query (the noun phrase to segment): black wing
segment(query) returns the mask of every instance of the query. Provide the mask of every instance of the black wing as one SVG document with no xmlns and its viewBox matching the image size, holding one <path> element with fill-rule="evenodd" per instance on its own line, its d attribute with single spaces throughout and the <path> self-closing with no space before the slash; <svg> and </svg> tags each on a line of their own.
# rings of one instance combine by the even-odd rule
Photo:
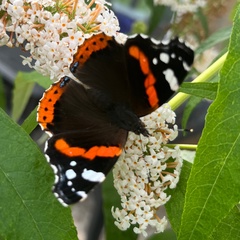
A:
<svg viewBox="0 0 240 240">
<path fill-rule="evenodd" d="M 161 42 L 143 35 L 137 35 L 128 39 L 125 45 L 125 51 L 129 81 L 131 89 L 131 107 L 138 116 L 143 116 L 148 114 L 168 100 L 178 88 L 186 76 L 193 62 L 194 55 L 193 51 L 177 38 L 174 39 L 167 43 L 163 43 Z"/>
<path fill-rule="evenodd" d="M 114 165 L 121 153 L 122 149 L 125 144 L 127 136 L 127 131 L 120 129 L 117 125 L 113 124 L 104 111 L 99 108 L 94 104 L 89 96 L 89 90 L 86 90 L 81 84 L 74 81 L 67 77 L 64 77 L 47 90 L 40 102 L 38 110 L 38 121 L 44 130 L 53 134 L 48 141 L 46 147 L 46 154 L 55 172 L 56 179 L 53 191 L 54 191 L 58 198 L 66 204 L 71 204 L 85 198 L 90 190 L 98 183 L 103 181 L 106 175 Z"/>
<path fill-rule="evenodd" d="M 173 39 L 168 43 L 162 43 L 143 35 L 136 35 L 127 39 L 125 45 L 118 44 L 113 37 L 109 37 L 101 33 L 85 41 L 84 45 L 79 47 L 79 49 L 70 68 L 72 72 L 80 81 L 89 86 L 100 90 L 106 94 L 113 102 L 123 104 L 134 112 L 138 116 L 143 116 L 148 114 L 167 101 L 172 96 L 186 76 L 193 62 L 194 55 L 193 51 L 177 38 Z"/>
</svg>

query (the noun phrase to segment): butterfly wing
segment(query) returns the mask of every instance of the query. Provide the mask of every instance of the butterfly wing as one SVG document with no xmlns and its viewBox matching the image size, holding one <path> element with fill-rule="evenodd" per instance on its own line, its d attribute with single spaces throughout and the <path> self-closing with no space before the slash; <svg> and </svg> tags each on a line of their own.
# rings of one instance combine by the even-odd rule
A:
<svg viewBox="0 0 240 240">
<path fill-rule="evenodd" d="M 99 107 L 105 109 L 106 114 L 111 115 L 110 117 L 120 128 L 147 136 L 148 133 L 140 119 L 131 108 L 131 88 L 127 70 L 125 51 L 124 45 L 117 43 L 115 39 L 104 34 L 100 33 L 101 34 L 94 35 L 78 48 L 78 50 L 74 57 L 73 62 L 70 67 L 71 72 L 73 73 L 78 80 L 94 91 L 98 94 L 105 98 L 104 103 Z M 102 101 L 95 101 L 97 106 Z"/>
<path fill-rule="evenodd" d="M 194 55 L 193 51 L 177 38 L 174 39 L 167 43 L 163 43 L 150 38 L 144 35 L 137 35 L 128 39 L 125 45 L 125 51 L 127 66 L 128 76 L 131 92 L 130 94 L 131 98 L 131 107 L 138 116 L 145 116 L 164 103 L 177 91 L 179 86 L 186 76 L 193 62 Z"/>
<path fill-rule="evenodd" d="M 128 131 L 147 136 L 147 131 L 138 117 L 145 115 L 151 112 L 167 100 L 174 92 L 187 73 L 188 67 L 193 61 L 193 52 L 177 39 L 172 41 L 168 44 L 157 43 L 140 35 L 128 39 L 125 45 L 118 44 L 113 38 L 101 33 L 88 38 L 79 48 L 70 67 L 71 71 L 79 81 L 65 77 L 51 86 L 45 93 L 40 101 L 38 111 L 38 121 L 42 128 L 51 135 L 47 143 L 46 153 L 55 172 L 56 179 L 53 190 L 60 201 L 66 204 L 74 203 L 85 198 L 87 194 L 97 183 L 102 182 L 107 174 L 119 157 L 126 141 Z"/>
<path fill-rule="evenodd" d="M 93 95 L 79 83 L 67 77 L 65 77 L 53 84 L 45 93 L 40 101 L 38 111 L 38 121 L 44 130 L 50 133 L 50 138 L 47 143 L 45 152 L 55 173 L 55 183 L 53 191 L 60 201 L 66 204 L 71 204 L 85 198 L 90 190 L 98 183 L 103 181 L 105 177 L 117 160 L 120 155 L 127 138 L 127 132 L 112 123 L 104 111 L 92 102 Z"/>
<path fill-rule="evenodd" d="M 114 101 L 125 105 L 135 113 L 139 117 L 149 114 L 165 102 L 177 91 L 179 86 L 186 76 L 193 62 L 194 55 L 193 51 L 177 38 L 165 43 L 155 40 L 143 35 L 137 35 L 128 38 L 124 45 L 118 44 L 113 37 L 109 37 L 101 33 L 87 40 L 84 45 L 80 46 L 78 51 L 74 58 L 70 68 L 73 74 L 81 81 L 88 86 L 99 89 L 107 95 Z M 109 74 L 102 74 L 107 72 Z"/>
<path fill-rule="evenodd" d="M 122 104 L 129 105 L 130 99 L 130 89 L 127 72 L 127 68 L 125 54 L 124 45 L 117 43 L 115 39 L 104 34 L 105 33 L 99 33 L 101 34 L 94 35 L 89 39 L 86 40 L 83 45 L 79 46 L 78 50 L 74 57 L 73 62 L 70 67 L 71 71 L 78 80 L 90 87 L 94 89 L 97 89 L 103 93 L 113 102 Z"/>
</svg>

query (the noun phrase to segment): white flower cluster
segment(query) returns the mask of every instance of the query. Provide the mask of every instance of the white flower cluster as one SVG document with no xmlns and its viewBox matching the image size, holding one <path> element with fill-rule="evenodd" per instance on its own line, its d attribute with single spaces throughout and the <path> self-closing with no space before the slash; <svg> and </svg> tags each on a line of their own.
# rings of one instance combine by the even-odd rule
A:
<svg viewBox="0 0 240 240">
<path fill-rule="evenodd" d="M 196 12 L 199 7 L 204 7 L 206 4 L 206 0 L 154 0 L 155 5 L 165 5 L 171 7 L 172 11 L 176 12 L 179 15 L 186 14 L 184 13 L 191 12 Z"/>
<path fill-rule="evenodd" d="M 104 0 L 92 0 L 87 4 L 82 0 L 38 0 L 2 0 L 0 6 L 0 11 L 1 15 L 0 22 L 0 46 L 6 45 L 10 47 L 13 46 L 21 46 L 25 50 L 30 52 L 30 57 L 24 59 L 22 64 L 27 64 L 42 74 L 50 76 L 51 79 L 55 80 L 63 76 L 69 74 L 69 66 L 72 62 L 72 58 L 77 49 L 77 47 L 83 43 L 85 39 L 100 31 L 105 33 L 110 36 L 116 36 L 118 40 L 124 39 L 117 32 L 119 29 L 118 21 L 113 12 L 107 8 L 106 4 L 109 4 Z"/>
<path fill-rule="evenodd" d="M 125 149 L 125 155 L 118 160 L 113 170 L 114 181 L 114 185 L 121 197 L 121 203 L 122 209 L 116 208 L 112 208 L 112 214 L 115 219 L 115 223 L 121 230 L 125 230 L 132 225 L 136 225 L 133 229 L 135 233 L 142 233 L 145 237 L 147 234 L 146 230 L 149 225 L 156 228 L 156 232 L 163 232 L 167 225 L 167 221 L 165 217 L 161 218 L 155 212 L 171 198 L 164 191 L 168 188 L 174 188 L 179 180 L 182 163 L 182 159 L 180 155 L 180 151 L 177 147 L 173 149 L 163 145 L 169 141 L 175 139 L 178 134 L 178 130 L 175 124 L 175 113 L 170 109 L 169 105 L 165 104 L 149 115 L 142 118 L 151 136 L 149 137 L 138 136 L 132 133 L 129 134 L 128 140 Z"/>
</svg>

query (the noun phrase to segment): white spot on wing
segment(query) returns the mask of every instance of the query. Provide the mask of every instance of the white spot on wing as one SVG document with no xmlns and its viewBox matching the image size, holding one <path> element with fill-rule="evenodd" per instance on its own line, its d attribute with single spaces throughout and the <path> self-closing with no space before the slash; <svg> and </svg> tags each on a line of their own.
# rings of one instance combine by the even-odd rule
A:
<svg viewBox="0 0 240 240">
<path fill-rule="evenodd" d="M 76 166 L 77 165 L 76 161 L 71 161 L 70 164 L 70 166 Z"/>
<path fill-rule="evenodd" d="M 45 153 L 45 157 L 48 163 L 50 162 L 50 159 L 48 155 L 46 154 Z"/>
<path fill-rule="evenodd" d="M 44 149 L 44 151 L 45 153 L 48 147 L 48 141 L 46 141 L 45 144 Z"/>
<path fill-rule="evenodd" d="M 182 38 L 178 38 L 178 41 L 181 43 L 185 43 L 183 39 Z"/>
<path fill-rule="evenodd" d="M 78 195 L 83 199 L 79 200 L 82 201 L 86 199 L 87 197 L 87 195 L 85 191 L 79 191 L 75 193 Z"/>
<path fill-rule="evenodd" d="M 52 165 L 50 165 L 53 170 L 54 174 L 57 174 L 58 170 L 56 166 L 51 164 Z"/>
<path fill-rule="evenodd" d="M 159 64 L 158 63 L 158 59 L 157 58 L 153 58 L 152 63 L 155 65 Z"/>
<path fill-rule="evenodd" d="M 65 172 L 66 176 L 69 180 L 72 179 L 74 179 L 76 177 L 76 173 L 71 169 L 70 169 Z"/>
<path fill-rule="evenodd" d="M 169 84 L 172 91 L 177 91 L 179 87 L 178 81 L 174 74 L 173 70 L 172 69 L 168 69 L 163 72 L 167 81 Z"/>
<path fill-rule="evenodd" d="M 43 128 L 42 130 L 45 131 L 46 134 L 50 137 L 54 136 L 53 135 L 52 132 L 48 131 Z"/>
<path fill-rule="evenodd" d="M 149 35 L 142 34 L 141 32 L 140 36 L 144 39 L 150 38 L 147 36 Z"/>
<path fill-rule="evenodd" d="M 68 206 L 61 198 L 57 198 L 60 203 L 65 207 L 69 207 Z"/>
<path fill-rule="evenodd" d="M 84 169 L 82 174 L 82 178 L 89 181 L 94 182 L 103 182 L 105 179 L 105 175 L 101 172 L 97 172 L 93 170 L 90 170 Z"/>
<path fill-rule="evenodd" d="M 164 39 L 164 41 L 163 39 L 161 43 L 165 45 L 167 45 L 171 42 L 167 39 Z"/>
<path fill-rule="evenodd" d="M 127 37 L 130 38 L 128 39 L 132 39 L 135 38 L 138 34 L 133 34 Z"/>
<path fill-rule="evenodd" d="M 191 49 L 195 49 L 193 48 L 195 47 L 188 42 L 184 41 L 184 45 L 189 48 Z"/>
<path fill-rule="evenodd" d="M 183 66 L 186 71 L 190 71 L 191 68 L 190 67 L 184 60 L 183 62 Z"/>
<path fill-rule="evenodd" d="M 170 57 L 169 56 L 167 53 L 160 53 L 159 58 L 160 60 L 166 64 L 170 63 L 169 62 Z"/>
<path fill-rule="evenodd" d="M 59 194 L 56 192 L 54 192 L 54 196 L 57 198 L 59 198 Z"/>
<path fill-rule="evenodd" d="M 54 184 L 58 183 L 59 181 L 59 176 L 55 174 L 55 179 Z"/>
<path fill-rule="evenodd" d="M 68 186 L 72 186 L 73 182 L 72 184 L 72 181 L 68 181 L 67 184 Z"/>
<path fill-rule="evenodd" d="M 157 45 L 158 45 L 162 42 L 158 40 L 153 38 L 150 38 L 153 43 Z"/>
<path fill-rule="evenodd" d="M 48 131 L 43 127 L 41 123 L 38 123 L 41 128 L 41 130 L 45 132 L 49 137 L 52 137 L 53 136 L 52 132 Z"/>
</svg>

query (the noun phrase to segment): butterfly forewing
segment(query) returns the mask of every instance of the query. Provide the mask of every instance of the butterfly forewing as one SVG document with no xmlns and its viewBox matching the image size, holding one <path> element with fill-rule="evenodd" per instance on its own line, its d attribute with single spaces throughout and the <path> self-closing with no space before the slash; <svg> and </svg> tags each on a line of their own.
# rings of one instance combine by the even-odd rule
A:
<svg viewBox="0 0 240 240">
<path fill-rule="evenodd" d="M 192 50 L 176 38 L 167 43 L 163 43 L 142 35 L 138 35 L 133 38 L 129 38 L 126 43 L 125 46 L 128 70 L 128 74 L 131 90 L 131 105 L 134 112 L 139 116 L 143 116 L 150 113 L 155 109 L 164 103 L 177 91 L 179 86 L 186 76 L 193 62 L 194 55 Z"/>
</svg>

